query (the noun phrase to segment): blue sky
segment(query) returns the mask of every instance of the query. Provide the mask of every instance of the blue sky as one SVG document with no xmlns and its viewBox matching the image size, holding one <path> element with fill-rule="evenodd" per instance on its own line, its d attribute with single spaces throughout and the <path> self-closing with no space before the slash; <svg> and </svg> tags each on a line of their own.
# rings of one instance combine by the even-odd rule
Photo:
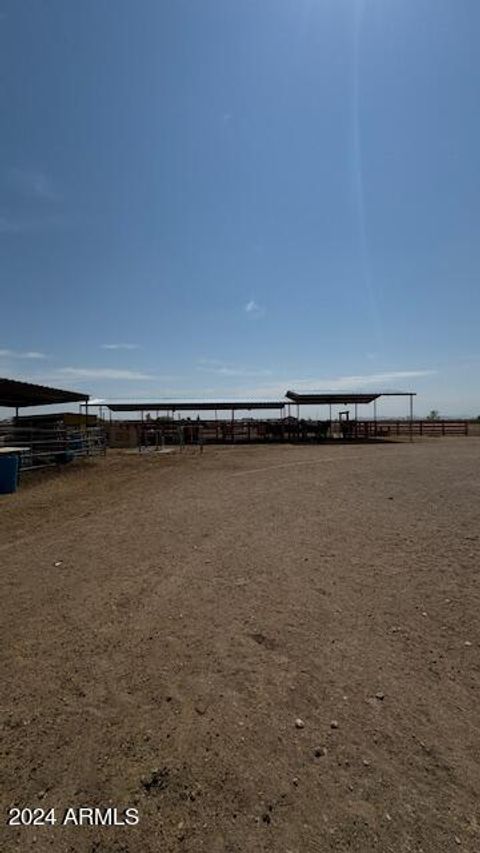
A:
<svg viewBox="0 0 480 853">
<path fill-rule="evenodd" d="M 0 239 L 3 319 L 0 332 L 0 373 L 87 391 L 100 396 L 277 396 L 288 388 L 396 388 L 418 390 L 418 412 L 436 408 L 446 414 L 480 414 L 479 274 L 480 270 L 480 54 L 478 47 L 480 4 L 475 0 L 310 0 L 81 0 L 3 0 L 0 5 L 2 135 L 0 142 Z"/>
</svg>

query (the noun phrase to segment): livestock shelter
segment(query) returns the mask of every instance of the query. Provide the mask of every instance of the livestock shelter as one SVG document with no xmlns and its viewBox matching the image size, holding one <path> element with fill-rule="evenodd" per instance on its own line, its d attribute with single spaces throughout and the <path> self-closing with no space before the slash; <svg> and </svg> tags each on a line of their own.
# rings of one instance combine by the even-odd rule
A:
<svg viewBox="0 0 480 853">
<path fill-rule="evenodd" d="M 90 405 L 99 407 L 101 415 L 105 407 L 110 413 L 110 421 L 105 423 L 110 446 L 158 446 L 166 444 L 226 443 L 232 442 L 264 440 L 266 423 L 273 432 L 282 421 L 281 415 L 287 404 L 285 400 L 254 400 L 200 399 L 193 400 L 175 399 L 151 401 L 91 401 Z M 111 414 L 140 414 L 140 420 L 111 421 Z M 278 417 L 267 420 L 252 417 L 252 413 L 276 412 Z M 238 418 L 242 411 L 250 417 Z M 189 416 L 197 414 L 195 420 Z"/>
<path fill-rule="evenodd" d="M 99 407 L 101 419 L 105 409 L 110 419 L 104 423 L 109 439 L 109 445 L 115 447 L 159 447 L 165 444 L 216 443 L 271 441 L 317 441 L 331 439 L 358 440 L 384 437 L 382 426 L 377 420 L 377 402 L 380 397 L 408 397 L 410 401 L 408 424 L 412 420 L 414 392 L 365 392 L 287 391 L 284 400 L 180 399 L 132 400 L 90 400 L 90 407 Z M 328 405 L 328 415 L 325 419 L 300 417 L 302 409 Z M 373 403 L 373 419 L 358 419 L 358 406 Z M 344 406 L 335 419 L 332 414 L 332 406 Z M 350 411 L 346 406 L 354 406 L 354 416 L 350 418 Z M 114 419 L 111 415 L 125 415 L 125 419 Z M 274 416 L 266 417 L 268 410 Z M 292 407 L 296 413 L 292 416 Z"/>
<path fill-rule="evenodd" d="M 417 393 L 409 391 L 381 391 L 377 392 L 335 391 L 302 391 L 288 390 L 285 395 L 289 403 L 296 405 L 297 415 L 297 420 L 300 421 L 300 406 L 328 406 L 330 429 L 331 438 L 338 432 L 342 438 L 374 438 L 386 436 L 382 425 L 378 420 L 377 401 L 383 397 L 407 397 L 409 402 L 407 417 L 410 437 L 413 433 L 413 399 Z M 358 405 L 368 405 L 373 403 L 373 419 L 358 418 Z M 349 409 L 340 410 L 337 423 L 332 420 L 332 409 L 333 405 L 346 407 L 354 405 L 354 415 L 351 419 Z"/>
<path fill-rule="evenodd" d="M 0 378 L 0 408 L 15 410 L 15 415 L 0 422 L 0 455 L 16 455 L 19 460 L 20 471 L 42 468 L 52 465 L 64 464 L 79 456 L 93 455 L 105 449 L 105 442 L 102 431 L 92 424 L 91 418 L 88 414 L 88 394 L 4 378 Z M 76 403 L 85 404 L 85 415 L 40 415 L 30 414 L 26 417 L 19 414 L 22 409 Z"/>
</svg>

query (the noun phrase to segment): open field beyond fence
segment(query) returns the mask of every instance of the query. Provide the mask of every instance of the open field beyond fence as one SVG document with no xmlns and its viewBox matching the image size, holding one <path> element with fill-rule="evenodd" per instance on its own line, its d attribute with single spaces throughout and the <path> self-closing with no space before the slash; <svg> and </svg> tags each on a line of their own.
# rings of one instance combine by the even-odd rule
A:
<svg viewBox="0 0 480 853">
<path fill-rule="evenodd" d="M 1 850 L 73 853 L 257 853 L 327 853 L 331 851 L 437 853 L 480 850 L 480 622 L 480 439 L 454 437 L 408 443 L 208 447 L 204 453 L 141 454 L 117 451 L 57 473 L 26 477 L 21 490 L 0 500 L 3 652 L 1 786 L 4 805 L 55 807 L 59 814 L 70 805 L 137 807 L 141 817 L 138 827 L 45 827 L 2 830 Z"/>
</svg>

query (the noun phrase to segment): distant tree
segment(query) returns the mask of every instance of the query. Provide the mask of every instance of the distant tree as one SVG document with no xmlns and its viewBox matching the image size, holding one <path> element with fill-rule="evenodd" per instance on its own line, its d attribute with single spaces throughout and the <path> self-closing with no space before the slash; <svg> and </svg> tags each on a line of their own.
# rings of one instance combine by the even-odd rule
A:
<svg viewBox="0 0 480 853">
<path fill-rule="evenodd" d="M 440 415 L 439 416 L 439 411 L 434 409 L 435 410 L 431 410 L 427 416 L 427 419 L 430 420 L 435 420 L 439 419 Z"/>
</svg>

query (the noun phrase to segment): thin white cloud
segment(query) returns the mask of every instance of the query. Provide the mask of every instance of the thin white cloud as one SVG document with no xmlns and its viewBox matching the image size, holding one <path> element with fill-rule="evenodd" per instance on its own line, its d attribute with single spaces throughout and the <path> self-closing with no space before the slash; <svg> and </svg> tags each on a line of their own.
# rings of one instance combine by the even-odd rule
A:
<svg viewBox="0 0 480 853">
<path fill-rule="evenodd" d="M 107 350 L 133 350 L 141 348 L 139 344 L 122 343 L 115 343 L 111 344 L 102 344 L 100 348 Z"/>
<path fill-rule="evenodd" d="M 2 215 L 0 218 L 0 234 L 15 234 L 22 233 L 25 229 L 21 223 L 15 220 L 8 216 Z"/>
<path fill-rule="evenodd" d="M 435 375 L 438 371 L 430 369 L 426 370 L 393 371 L 363 375 L 349 375 L 333 377 L 326 377 L 288 378 L 261 385 L 236 388 L 235 392 L 238 396 L 247 395 L 282 398 L 287 390 L 306 391 L 352 391 L 364 388 L 372 388 L 376 391 L 385 391 L 395 383 L 402 385 L 404 380 L 411 380 L 420 379 Z M 393 390 L 402 390 L 394 387 Z"/>
<path fill-rule="evenodd" d="M 333 378 L 296 380 L 294 383 L 294 388 L 307 388 L 331 390 L 352 390 L 361 387 L 375 385 L 379 386 L 388 383 L 402 380 L 427 376 L 435 374 L 436 370 L 414 370 L 412 371 L 395 371 L 362 375 L 350 375 Z"/>
<path fill-rule="evenodd" d="M 259 369 L 249 368 L 228 363 L 213 359 L 201 359 L 196 367 L 197 371 L 220 375 L 233 377 L 238 376 L 266 376 L 270 376 L 272 371 L 265 369 Z"/>
<path fill-rule="evenodd" d="M 9 183 L 16 191 L 25 196 L 47 201 L 55 201 L 59 200 L 59 195 L 54 187 L 50 177 L 44 172 L 39 170 L 12 168 L 7 171 L 7 178 Z"/>
<path fill-rule="evenodd" d="M 252 299 L 244 305 L 244 309 L 247 314 L 252 317 L 257 318 L 264 316 L 265 312 L 265 308 L 257 303 L 256 301 Z"/>
<path fill-rule="evenodd" d="M 0 235 L 21 235 L 53 228 L 63 228 L 68 227 L 68 220 L 61 214 L 32 217 L 24 217 L 16 218 L 9 215 L 2 214 L 0 217 Z"/>
<path fill-rule="evenodd" d="M 24 352 L 7 349 L 0 349 L 0 357 L 19 359 L 45 359 L 47 356 L 43 353 L 35 351 L 28 351 Z"/>
<path fill-rule="evenodd" d="M 63 367 L 55 371 L 55 376 L 80 380 L 93 380 L 97 379 L 118 380 L 151 380 L 156 378 L 152 376 L 139 371 L 124 369 L 94 368 L 85 368 Z"/>
</svg>

